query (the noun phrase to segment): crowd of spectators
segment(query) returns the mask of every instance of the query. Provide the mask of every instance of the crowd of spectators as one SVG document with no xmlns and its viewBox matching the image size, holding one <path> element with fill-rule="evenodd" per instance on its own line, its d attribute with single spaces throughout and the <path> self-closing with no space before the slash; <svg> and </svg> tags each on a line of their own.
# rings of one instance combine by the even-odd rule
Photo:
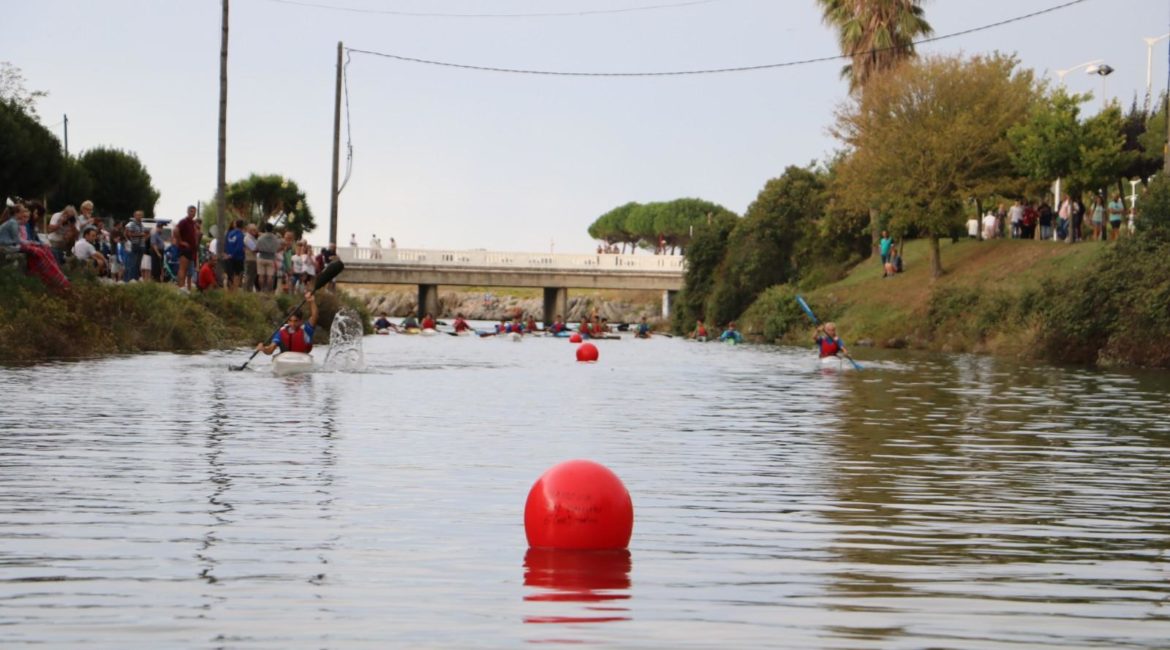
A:
<svg viewBox="0 0 1170 650">
<path fill-rule="evenodd" d="M 92 201 L 82 201 L 79 209 L 70 204 L 49 217 L 42 203 L 10 197 L 0 218 L 0 253 L 15 256 L 28 272 L 39 277 L 48 285 L 67 290 L 70 285 L 62 268 L 81 267 L 109 283 L 164 282 L 177 284 L 182 291 L 215 289 L 299 293 L 312 286 L 316 275 L 337 256 L 335 244 L 316 250 L 306 241 L 297 241 L 292 230 L 267 223 L 249 223 L 242 219 L 231 221 L 217 265 L 217 241 L 205 238 L 202 220 L 194 206 L 188 206 L 187 215 L 172 226 L 170 220 L 145 221 L 143 210 L 137 210 L 124 222 L 98 214 Z"/>
<path fill-rule="evenodd" d="M 1091 194 L 1088 207 L 1079 196 L 1064 194 L 1059 206 L 1056 210 L 1043 199 L 1035 201 L 1018 199 L 1009 207 L 1002 203 L 994 210 L 988 210 L 981 218 L 971 217 L 967 222 L 967 234 L 970 238 L 993 239 L 1001 238 L 1020 239 L 1033 239 L 1072 242 L 1091 240 L 1100 241 L 1114 240 L 1134 231 L 1135 209 L 1127 209 L 1120 193 L 1115 193 L 1110 200 L 1103 194 Z"/>
</svg>

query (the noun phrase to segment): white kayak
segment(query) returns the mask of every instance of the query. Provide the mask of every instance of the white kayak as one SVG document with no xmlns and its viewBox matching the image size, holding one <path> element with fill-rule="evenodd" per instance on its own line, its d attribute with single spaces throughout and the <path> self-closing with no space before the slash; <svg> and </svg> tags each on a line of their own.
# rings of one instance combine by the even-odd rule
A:
<svg viewBox="0 0 1170 650">
<path fill-rule="evenodd" d="M 434 336 L 438 334 L 438 331 L 432 328 L 425 328 L 420 331 L 421 336 Z"/>
<path fill-rule="evenodd" d="M 819 367 L 826 370 L 843 371 L 849 371 L 854 370 L 853 365 L 845 358 L 838 356 L 826 356 L 818 359 L 818 363 Z"/>
<path fill-rule="evenodd" d="M 507 338 L 513 342 L 522 342 L 522 334 L 515 332 L 507 334 Z"/>
<path fill-rule="evenodd" d="M 311 355 L 307 353 L 295 352 L 283 352 L 273 357 L 272 362 L 273 373 L 278 376 L 285 376 L 307 372 L 313 370 L 313 359 Z"/>
</svg>

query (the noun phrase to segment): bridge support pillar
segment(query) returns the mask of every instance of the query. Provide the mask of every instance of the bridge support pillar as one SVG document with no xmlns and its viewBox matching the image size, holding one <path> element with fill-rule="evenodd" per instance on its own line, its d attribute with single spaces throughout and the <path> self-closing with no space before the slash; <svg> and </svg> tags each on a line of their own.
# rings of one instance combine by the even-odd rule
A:
<svg viewBox="0 0 1170 650">
<path fill-rule="evenodd" d="M 567 318 L 568 306 L 568 288 L 548 288 L 544 288 L 543 307 L 543 313 L 542 320 L 545 328 L 549 327 L 557 315 Z"/>
<path fill-rule="evenodd" d="M 671 317 L 672 306 L 677 293 L 677 291 L 668 290 L 664 290 L 662 301 L 662 318 L 668 321 Z"/>
<path fill-rule="evenodd" d="M 440 318 L 439 309 L 439 298 L 438 285 L 418 284 L 417 318 L 421 319 L 428 313 L 432 314 L 435 318 Z"/>
</svg>

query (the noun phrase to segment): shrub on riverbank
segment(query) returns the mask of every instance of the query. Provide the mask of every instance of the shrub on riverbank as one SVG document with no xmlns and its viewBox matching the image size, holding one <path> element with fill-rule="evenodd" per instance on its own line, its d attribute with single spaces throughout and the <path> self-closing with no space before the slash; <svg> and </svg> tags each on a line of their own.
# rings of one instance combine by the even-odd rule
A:
<svg viewBox="0 0 1170 650">
<path fill-rule="evenodd" d="M 153 351 L 176 351 L 191 352 L 250 345 L 271 335 L 278 322 L 292 305 L 295 297 L 221 291 L 185 295 L 169 284 L 143 283 L 108 286 L 78 273 L 72 279 L 73 289 L 68 297 L 47 292 L 40 283 L 9 267 L 0 271 L 0 347 L 0 363 L 23 363 L 57 359 L 87 358 L 107 354 Z M 317 295 L 320 311 L 318 342 L 326 342 L 333 317 L 341 306 L 355 308 L 366 322 L 365 308 L 348 298 L 323 292 Z"/>
<path fill-rule="evenodd" d="M 1151 230 L 1142 230 L 1138 236 L 1111 243 L 1088 242 L 1072 245 L 1025 241 L 961 242 L 951 246 L 952 269 L 944 278 L 931 283 L 926 276 L 925 243 L 915 242 L 906 246 L 907 272 L 893 279 L 882 279 L 876 264 L 858 267 L 845 279 L 805 293 L 821 320 L 836 320 L 848 342 L 894 348 L 907 347 L 953 352 L 991 353 L 1056 362 L 1119 366 L 1170 367 L 1170 279 L 1165 260 L 1170 259 L 1170 242 Z M 811 325 L 795 304 L 795 290 L 786 284 L 767 289 L 740 318 L 743 330 L 759 339 L 807 346 Z"/>
</svg>

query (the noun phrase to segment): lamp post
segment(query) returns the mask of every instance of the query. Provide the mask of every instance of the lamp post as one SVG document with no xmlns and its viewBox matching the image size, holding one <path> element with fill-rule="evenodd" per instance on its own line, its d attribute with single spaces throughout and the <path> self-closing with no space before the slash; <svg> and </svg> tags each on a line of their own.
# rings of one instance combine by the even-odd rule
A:
<svg viewBox="0 0 1170 650">
<path fill-rule="evenodd" d="M 1106 77 L 1115 71 L 1112 67 L 1104 63 L 1089 66 L 1086 70 L 1086 73 L 1091 75 L 1095 74 L 1101 77 L 1102 81 L 1102 91 L 1101 95 L 1102 103 L 1102 108 L 1104 108 L 1106 104 Z"/>
<path fill-rule="evenodd" d="M 1152 53 L 1154 45 L 1163 40 L 1170 38 L 1170 32 L 1161 36 L 1155 37 L 1145 37 L 1144 40 L 1147 46 L 1147 65 L 1146 84 L 1145 107 L 1148 112 L 1152 98 Z"/>
<path fill-rule="evenodd" d="M 1070 73 L 1082 69 L 1102 67 L 1107 67 L 1102 59 L 1095 59 L 1071 67 L 1066 69 L 1059 69 L 1054 71 L 1061 85 L 1065 85 L 1065 76 Z M 1054 203 L 1054 209 L 1058 212 L 1061 204 L 1061 178 L 1058 177 L 1053 185 Z M 1053 239 L 1056 240 L 1056 236 L 1057 229 L 1053 227 Z M 1109 67 L 1110 74 L 1114 70 Z"/>
</svg>

